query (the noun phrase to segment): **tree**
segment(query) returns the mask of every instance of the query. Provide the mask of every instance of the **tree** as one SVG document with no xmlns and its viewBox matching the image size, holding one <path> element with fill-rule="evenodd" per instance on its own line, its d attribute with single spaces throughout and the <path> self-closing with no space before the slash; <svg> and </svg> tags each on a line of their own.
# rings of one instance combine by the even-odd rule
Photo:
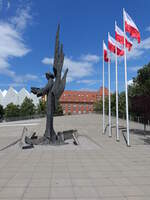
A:
<svg viewBox="0 0 150 200">
<path fill-rule="evenodd" d="M 36 114 L 35 113 L 35 109 L 36 111 L 35 106 L 33 103 L 33 100 L 26 97 L 23 102 L 20 108 L 20 115 L 23 116 L 28 116 Z"/>
<path fill-rule="evenodd" d="M 136 77 L 134 78 L 133 79 L 133 86 L 132 84 L 129 88 L 129 93 L 130 105 L 131 103 L 130 109 L 132 116 L 137 117 L 137 115 L 144 124 L 146 127 L 146 125 L 150 119 L 150 108 L 149 104 L 150 98 L 150 63 L 149 63 L 143 67 L 144 68 L 139 69 Z"/>
<path fill-rule="evenodd" d="M 103 100 L 102 99 L 100 100 L 95 102 L 94 105 L 94 111 L 98 113 L 102 113 L 103 111 Z M 108 114 L 108 98 L 106 95 L 105 100 L 105 113 Z"/>
<path fill-rule="evenodd" d="M 5 109 L 5 118 L 18 117 L 20 114 L 20 109 L 19 105 L 15 105 L 12 103 L 10 103 L 10 105 L 9 103 Z"/>
<path fill-rule="evenodd" d="M 137 73 L 137 77 L 133 78 L 133 84 L 131 88 L 132 92 L 132 95 L 150 95 L 150 63 L 148 63 L 148 64 L 143 67 L 144 68 L 139 69 Z"/>
<path fill-rule="evenodd" d="M 40 114 L 46 114 L 46 102 L 42 100 L 40 100 L 38 105 L 37 108 L 37 113 Z"/>
<path fill-rule="evenodd" d="M 125 92 L 121 92 L 119 95 L 118 100 L 118 105 L 119 117 L 124 118 L 126 115 L 126 107 L 125 96 Z"/>
<path fill-rule="evenodd" d="M 57 115 L 63 115 L 63 110 L 61 105 L 60 102 L 58 102 L 57 107 L 54 114 Z"/>
<path fill-rule="evenodd" d="M 104 112 L 103 111 L 103 101 L 101 100 L 97 101 L 94 103 L 94 111 L 100 113 Z"/>
<path fill-rule="evenodd" d="M 111 113 L 114 117 L 116 114 L 116 93 L 113 93 L 111 96 Z"/>
<path fill-rule="evenodd" d="M 4 114 L 4 110 L 2 105 L 0 105 L 0 121 L 2 119 Z"/>
</svg>

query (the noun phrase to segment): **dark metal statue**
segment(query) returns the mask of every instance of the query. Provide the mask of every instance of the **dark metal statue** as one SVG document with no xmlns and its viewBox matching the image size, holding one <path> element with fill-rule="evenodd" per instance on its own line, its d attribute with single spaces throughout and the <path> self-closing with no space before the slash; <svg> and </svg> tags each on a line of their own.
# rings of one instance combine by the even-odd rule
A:
<svg viewBox="0 0 150 200">
<path fill-rule="evenodd" d="M 55 110 L 57 106 L 58 101 L 63 92 L 65 88 L 67 72 L 68 72 L 68 69 L 66 69 L 62 78 L 61 77 L 62 67 L 63 69 L 64 57 L 63 47 L 62 43 L 60 46 L 59 37 L 60 25 L 58 25 L 58 27 L 56 35 L 55 52 L 54 56 L 53 73 L 55 74 L 49 73 L 51 72 L 46 73 L 46 77 L 48 81 L 48 82 L 44 88 L 38 88 L 32 87 L 31 90 L 32 93 L 37 95 L 37 97 L 41 97 L 42 96 L 47 95 L 46 118 L 46 128 L 43 139 L 48 139 L 51 143 L 55 143 L 56 139 L 57 141 L 57 136 L 54 130 L 53 125 L 53 117 Z"/>
<path fill-rule="evenodd" d="M 58 102 L 59 99 L 64 91 L 66 83 L 66 78 L 68 70 L 69 69 L 66 69 L 62 78 L 61 77 L 62 70 L 64 61 L 64 58 L 63 45 L 59 43 L 59 35 L 60 25 L 58 25 L 56 36 L 55 50 L 53 68 L 53 74 L 49 72 L 45 74 L 48 81 L 48 82 L 44 88 L 39 88 L 31 87 L 31 92 L 39 97 L 46 95 L 47 95 L 46 117 L 46 129 L 44 135 L 41 137 L 37 137 L 35 132 L 29 139 L 29 137 L 25 137 L 25 143 L 31 146 L 39 144 L 65 144 L 64 140 L 72 139 L 74 140 L 74 144 L 79 144 L 78 140 L 77 139 L 77 130 L 71 130 L 55 133 L 53 126 L 53 118 Z"/>
</svg>

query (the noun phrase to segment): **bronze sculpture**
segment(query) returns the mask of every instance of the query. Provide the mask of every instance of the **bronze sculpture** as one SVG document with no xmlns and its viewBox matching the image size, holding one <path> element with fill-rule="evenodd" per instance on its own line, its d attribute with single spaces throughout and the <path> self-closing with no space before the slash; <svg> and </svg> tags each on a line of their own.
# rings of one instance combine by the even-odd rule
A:
<svg viewBox="0 0 150 200">
<path fill-rule="evenodd" d="M 51 72 L 46 73 L 46 77 L 48 81 L 48 82 L 44 88 L 39 88 L 31 87 L 31 92 L 39 97 L 46 95 L 47 95 L 47 99 L 46 118 L 46 129 L 43 137 L 38 139 L 36 138 L 38 137 L 26 138 L 26 143 L 31 144 L 36 144 L 45 142 L 54 143 L 58 140 L 58 137 L 55 132 L 53 126 L 53 118 L 55 110 L 57 106 L 58 101 L 63 92 L 65 88 L 67 72 L 68 72 L 68 69 L 66 69 L 62 78 L 61 77 L 62 70 L 64 61 L 64 56 L 63 47 L 62 43 L 60 46 L 59 37 L 60 25 L 58 25 L 57 33 L 56 34 L 55 51 L 54 55 L 53 72 L 55 74 L 49 73 Z M 35 139 L 34 141 L 32 140 Z"/>
</svg>

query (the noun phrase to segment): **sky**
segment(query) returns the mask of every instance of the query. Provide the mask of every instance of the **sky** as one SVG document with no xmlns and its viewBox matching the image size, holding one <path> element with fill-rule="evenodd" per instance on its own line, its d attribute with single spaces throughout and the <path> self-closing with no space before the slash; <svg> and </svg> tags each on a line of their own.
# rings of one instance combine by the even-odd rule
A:
<svg viewBox="0 0 150 200">
<path fill-rule="evenodd" d="M 60 23 L 60 40 L 64 46 L 65 59 L 64 64 L 64 68 L 68 67 L 69 69 L 67 80 L 66 89 L 71 90 L 98 90 L 102 85 L 102 41 L 105 40 L 105 43 L 108 44 L 107 37 L 108 31 L 114 38 L 114 24 L 116 20 L 119 27 L 123 29 L 122 9 L 125 8 L 128 13 L 137 25 L 141 35 L 141 42 L 139 45 L 133 40 L 134 45 L 132 50 L 127 56 L 128 81 L 131 82 L 132 78 L 136 76 L 139 69 L 150 61 L 150 20 L 149 16 L 150 0 L 130 0 L 122 1 L 116 0 L 115 2 L 112 0 L 108 1 L 92 0 L 8 0 L 0 0 L 0 90 L 8 89 L 11 85 L 18 91 L 24 87 L 29 91 L 31 86 L 38 87 L 43 87 L 46 83 L 45 72 L 52 71 L 52 64 L 54 52 L 55 37 L 58 23 Z M 118 78 L 119 92 L 124 91 L 124 65 L 123 58 L 118 60 Z M 112 57 L 111 68 L 111 91 L 115 92 L 115 66 L 114 57 Z M 105 87 L 108 87 L 108 82 L 107 63 L 105 63 Z"/>
</svg>

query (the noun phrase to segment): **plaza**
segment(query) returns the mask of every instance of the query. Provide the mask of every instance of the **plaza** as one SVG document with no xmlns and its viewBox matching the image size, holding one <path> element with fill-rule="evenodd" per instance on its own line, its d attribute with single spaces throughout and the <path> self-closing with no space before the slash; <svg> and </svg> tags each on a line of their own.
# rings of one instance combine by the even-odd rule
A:
<svg viewBox="0 0 150 200">
<path fill-rule="evenodd" d="M 23 150 L 20 148 L 18 143 L 0 152 L 0 199 L 22 200 L 33 199 L 49 199 L 54 200 L 58 199 L 81 200 L 87 199 L 94 200 L 102 199 L 107 200 L 150 200 L 150 156 L 149 152 L 150 148 L 149 144 L 150 140 L 149 131 L 149 127 L 147 127 L 147 131 L 145 135 L 143 133 L 143 125 L 134 122 L 130 122 L 131 143 L 131 147 L 127 147 L 123 135 L 127 133 L 120 128 L 120 142 L 116 142 L 116 129 L 112 127 L 112 138 L 108 138 L 108 130 L 106 130 L 106 134 L 102 136 L 102 116 L 95 114 L 84 114 L 82 115 L 76 115 L 57 117 L 54 118 L 54 126 L 56 131 L 72 129 L 77 129 L 78 131 L 79 137 L 78 137 L 80 145 L 76 146 L 70 141 L 68 145 L 54 146 L 36 146 L 32 149 Z M 0 149 L 6 146 L 20 138 L 22 133 L 23 127 L 27 127 L 30 132 L 35 131 L 42 136 L 45 125 L 45 118 L 40 119 L 5 123 L 0 123 Z M 119 125 L 123 127 L 126 123 L 125 120 L 119 120 Z M 115 118 L 112 118 L 112 123 L 115 123 Z"/>
</svg>

